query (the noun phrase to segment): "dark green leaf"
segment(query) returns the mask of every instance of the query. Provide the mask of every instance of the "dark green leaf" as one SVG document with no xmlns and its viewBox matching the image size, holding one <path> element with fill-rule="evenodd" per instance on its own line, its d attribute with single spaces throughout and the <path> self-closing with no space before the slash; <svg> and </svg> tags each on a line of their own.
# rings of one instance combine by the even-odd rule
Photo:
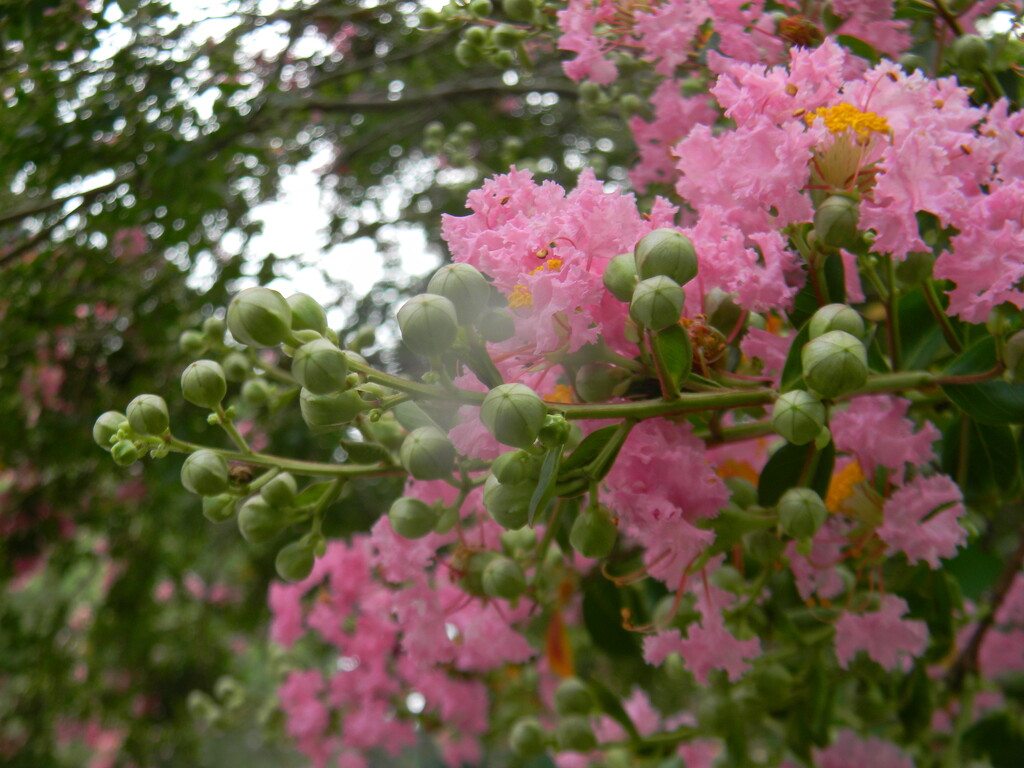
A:
<svg viewBox="0 0 1024 768">
<path fill-rule="evenodd" d="M 615 424 L 594 431 L 585 437 L 576 448 L 561 464 L 562 473 L 583 468 L 593 460 L 613 437 L 617 428 Z"/>
<path fill-rule="evenodd" d="M 665 389 L 663 393 L 666 397 L 673 397 L 678 394 L 681 384 L 689 375 L 692 365 L 692 350 L 688 332 L 680 325 L 673 325 L 651 335 L 651 344 L 658 370 Z"/>
<path fill-rule="evenodd" d="M 987 424 L 1014 424 L 1024 422 L 1024 385 L 1008 383 L 1000 379 L 973 384 L 944 384 L 941 388 L 952 401 L 975 420 Z M 959 376 L 984 373 L 993 369 L 996 365 L 995 340 L 990 336 L 986 336 L 963 353 L 947 367 L 944 373 L 948 376 Z"/>
<path fill-rule="evenodd" d="M 361 464 L 367 464 L 390 461 L 391 455 L 387 448 L 379 444 L 375 443 L 347 440 L 343 439 L 339 441 L 341 446 L 346 452 L 351 461 Z"/>
<path fill-rule="evenodd" d="M 827 292 L 831 303 L 846 303 L 845 272 L 842 257 L 839 253 L 832 253 L 827 258 L 824 265 L 823 274 L 825 279 Z"/>
<path fill-rule="evenodd" d="M 802 358 L 801 354 L 803 346 L 809 341 L 809 328 L 806 322 L 800 330 L 792 340 L 782 371 L 780 391 L 784 392 L 796 389 L 807 389 L 802 377 Z"/>
<path fill-rule="evenodd" d="M 633 615 L 637 616 L 634 604 L 635 593 L 631 589 L 618 587 L 598 572 L 584 579 L 581 586 L 582 592 L 582 611 L 584 623 L 594 643 L 604 651 L 615 656 L 636 656 L 640 653 L 641 638 L 639 634 L 626 630 L 622 625 L 622 609 L 627 606 L 633 611 Z"/>
<path fill-rule="evenodd" d="M 553 497 L 562 453 L 560 446 L 548 449 L 542 464 L 538 482 L 531 497 L 528 509 L 528 523 L 532 526 L 538 512 L 544 510 Z"/>
<path fill-rule="evenodd" d="M 1021 484 L 1021 466 L 1017 443 L 1009 426 L 981 424 L 964 416 L 955 420 L 945 431 L 942 444 L 942 462 L 944 471 L 958 481 L 968 502 L 974 503 L 1013 493 Z"/>
</svg>

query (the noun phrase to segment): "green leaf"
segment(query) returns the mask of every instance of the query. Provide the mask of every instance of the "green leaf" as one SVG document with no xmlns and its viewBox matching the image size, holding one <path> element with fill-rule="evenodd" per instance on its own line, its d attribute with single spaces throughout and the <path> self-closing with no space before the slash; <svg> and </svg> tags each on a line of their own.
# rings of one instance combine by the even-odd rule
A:
<svg viewBox="0 0 1024 768">
<path fill-rule="evenodd" d="M 430 416 L 417 404 L 411 401 L 404 401 L 391 409 L 401 426 L 410 431 L 423 426 L 430 426 L 441 429 L 435 420 Z"/>
<path fill-rule="evenodd" d="M 975 420 L 987 424 L 1011 424 L 1024 423 L 1024 385 L 1012 384 L 999 380 L 971 384 L 944 384 L 941 389 L 954 403 Z M 955 359 L 943 372 L 948 376 L 959 376 L 984 373 L 993 369 L 996 365 L 995 338 L 986 336 Z"/>
<path fill-rule="evenodd" d="M 697 527 L 706 530 L 713 530 L 716 534 L 716 538 L 708 549 L 710 556 L 729 551 L 748 533 L 773 527 L 777 522 L 776 518 L 763 515 L 751 514 L 731 504 L 723 508 L 715 518 L 703 518 L 696 523 Z"/>
<path fill-rule="evenodd" d="M 780 391 L 784 392 L 796 389 L 807 389 L 806 385 L 803 381 L 802 374 L 802 348 L 810 340 L 809 333 L 809 327 L 806 322 L 792 340 L 782 371 Z"/>
<path fill-rule="evenodd" d="M 591 678 L 587 682 L 599 706 L 603 712 L 619 723 L 633 741 L 639 741 L 641 737 L 635 725 L 618 698 L 608 687 L 595 678 Z"/>
<path fill-rule="evenodd" d="M 834 303 L 846 303 L 845 271 L 841 255 L 837 252 L 829 255 L 825 261 L 823 272 L 826 284 L 826 288 L 830 301 Z"/>
<path fill-rule="evenodd" d="M 1009 426 L 1003 425 L 993 425 L 981 424 L 965 416 L 955 420 L 945 431 L 942 444 L 942 459 L 943 471 L 958 480 L 967 502 L 993 501 L 996 497 L 1012 495 L 1021 485 L 1021 466 L 1018 445 Z"/>
<path fill-rule="evenodd" d="M 387 462 L 391 460 L 391 454 L 385 447 L 379 444 L 369 442 L 341 439 L 339 442 L 341 446 L 346 452 L 350 460 L 356 463 L 363 464 L 369 464 L 381 462 Z"/>
<path fill-rule="evenodd" d="M 824 449 L 817 451 L 813 443 L 800 446 L 787 443 L 773 454 L 762 471 L 758 485 L 758 504 L 767 507 L 774 506 L 787 490 L 798 485 L 802 477 L 807 479 L 807 485 L 824 498 L 827 493 L 835 461 L 835 447 L 831 441 Z"/>
<path fill-rule="evenodd" d="M 543 511 L 554 496 L 554 492 L 562 451 L 559 445 L 548 450 L 543 461 L 537 485 L 531 497 L 528 509 L 528 525 L 533 525 L 538 511 Z"/>
<path fill-rule="evenodd" d="M 942 333 L 932 316 L 922 289 L 918 288 L 900 298 L 897 310 L 904 367 L 909 370 L 926 369 L 932 361 L 943 344 Z"/>
<path fill-rule="evenodd" d="M 680 387 L 689 374 L 692 366 L 692 349 L 688 332 L 680 325 L 673 325 L 651 335 L 651 345 L 658 371 L 665 390 L 663 394 L 666 398 L 678 395 Z"/>
<path fill-rule="evenodd" d="M 563 473 L 583 468 L 599 455 L 601 451 L 614 435 L 617 429 L 615 424 L 596 430 L 585 437 L 571 454 L 562 462 L 561 469 Z"/>
<path fill-rule="evenodd" d="M 622 607 L 629 607 L 633 613 L 634 621 L 645 621 L 645 613 L 637 613 L 638 608 L 643 611 L 642 606 L 636 606 L 635 592 L 630 588 L 620 588 L 599 573 L 594 573 L 584 579 L 581 585 L 582 595 L 582 612 L 584 624 L 594 644 L 604 651 L 614 656 L 639 656 L 642 638 L 639 634 L 626 630 L 622 625 Z"/>
<path fill-rule="evenodd" d="M 934 699 L 931 683 L 926 670 L 926 665 L 919 660 L 910 675 L 906 676 L 901 685 L 899 696 L 899 718 L 904 730 L 905 737 L 909 740 L 914 740 L 927 728 L 931 721 L 934 708 Z"/>
</svg>

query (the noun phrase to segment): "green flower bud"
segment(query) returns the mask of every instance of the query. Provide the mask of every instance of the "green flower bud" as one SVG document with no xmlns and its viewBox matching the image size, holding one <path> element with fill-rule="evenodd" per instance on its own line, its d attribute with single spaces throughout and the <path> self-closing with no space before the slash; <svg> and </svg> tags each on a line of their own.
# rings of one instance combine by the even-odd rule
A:
<svg viewBox="0 0 1024 768">
<path fill-rule="evenodd" d="M 132 464 L 140 458 L 141 454 L 133 442 L 129 440 L 120 440 L 113 445 L 111 452 L 113 460 L 120 466 L 128 466 Z"/>
<path fill-rule="evenodd" d="M 569 677 L 562 681 L 554 693 L 554 708 L 556 713 L 561 716 L 576 715 L 589 715 L 595 705 L 595 699 L 590 689 L 585 682 L 576 677 Z"/>
<path fill-rule="evenodd" d="M 211 360 L 200 360 L 187 365 L 181 377 L 181 387 L 184 398 L 193 404 L 213 410 L 219 406 L 226 394 L 227 386 L 224 370 L 218 363 Z"/>
<path fill-rule="evenodd" d="M 250 543 L 256 545 L 265 543 L 276 537 L 286 526 L 287 522 L 284 515 L 270 505 L 258 495 L 245 501 L 238 515 L 237 523 L 242 536 Z"/>
<path fill-rule="evenodd" d="M 602 505 L 595 508 L 590 508 L 578 515 L 571 529 L 569 540 L 573 548 L 582 555 L 589 558 L 601 558 L 607 556 L 613 549 L 617 536 L 617 528 L 610 511 Z"/>
<path fill-rule="evenodd" d="M 484 483 L 483 503 L 489 514 L 499 525 L 508 530 L 516 530 L 524 527 L 528 520 L 529 505 L 534 489 L 534 484 L 529 481 L 510 486 L 502 484 L 491 474 Z"/>
<path fill-rule="evenodd" d="M 859 339 L 863 339 L 865 332 L 864 322 L 859 313 L 851 307 L 839 303 L 826 305 L 817 310 L 810 320 L 809 329 L 809 339 L 814 339 L 830 331 L 844 331 Z"/>
<path fill-rule="evenodd" d="M 261 487 L 259 492 L 261 497 L 272 507 L 280 509 L 290 508 L 295 504 L 297 496 L 297 483 L 295 479 L 290 473 L 282 472 Z"/>
<path fill-rule="evenodd" d="M 300 391 L 300 408 L 304 421 L 314 433 L 339 429 L 347 425 L 368 407 L 355 389 L 329 395 L 318 395 L 304 388 Z"/>
<path fill-rule="evenodd" d="M 693 245 L 689 238 L 674 229 L 660 228 L 645 235 L 635 246 L 634 255 L 637 274 L 641 280 L 658 276 L 670 277 L 678 286 L 683 286 L 696 277 L 698 270 L 698 259 Z"/>
<path fill-rule="evenodd" d="M 248 358 L 243 354 L 236 352 L 232 352 L 226 356 L 222 362 L 222 368 L 228 381 L 235 382 L 241 382 L 246 380 L 252 373 L 252 366 Z"/>
<path fill-rule="evenodd" d="M 485 426 L 500 443 L 514 447 L 526 448 L 534 444 L 547 414 L 547 409 L 542 399 L 528 386 L 518 383 L 500 385 L 492 389 L 484 398 L 480 411 L 480 417 Z"/>
<path fill-rule="evenodd" d="M 901 67 L 908 75 L 919 70 L 925 72 L 927 71 L 928 63 L 925 58 L 917 54 L 904 54 L 899 58 L 898 62 Z"/>
<path fill-rule="evenodd" d="M 868 374 L 866 350 L 862 342 L 855 337 L 843 331 L 830 331 L 805 344 L 801 352 L 804 379 L 810 387 L 825 397 L 832 398 L 861 387 L 866 383 Z"/>
<path fill-rule="evenodd" d="M 344 387 L 348 373 L 348 363 L 345 354 L 328 340 L 322 338 L 303 344 L 295 353 L 292 364 L 292 373 L 304 388 L 317 395 L 329 395 Z"/>
<path fill-rule="evenodd" d="M 497 457 L 492 464 L 491 473 L 501 484 L 512 486 L 527 480 L 531 474 L 532 456 L 523 450 L 517 450 L 504 453 Z"/>
<path fill-rule="evenodd" d="M 413 477 L 419 480 L 432 480 L 442 478 L 452 474 L 456 452 L 453 444 L 443 432 L 433 426 L 426 426 L 413 430 L 403 441 L 400 451 L 400 459 L 402 464 Z"/>
<path fill-rule="evenodd" d="M 439 519 L 438 510 L 419 499 L 408 497 L 401 497 L 392 504 L 388 513 L 389 521 L 395 533 L 404 538 L 411 539 L 421 538 L 432 532 Z"/>
<path fill-rule="evenodd" d="M 202 510 L 205 517 L 212 522 L 217 523 L 223 522 L 231 518 L 235 511 L 238 499 L 232 494 L 226 493 L 210 496 L 205 496 L 202 501 Z"/>
<path fill-rule="evenodd" d="M 485 568 L 482 575 L 482 585 L 484 593 L 490 597 L 513 600 L 524 594 L 527 585 L 525 575 L 521 567 L 511 559 L 500 556 L 493 559 Z"/>
<path fill-rule="evenodd" d="M 515 530 L 506 531 L 501 534 L 501 542 L 504 549 L 509 553 L 526 552 L 532 550 L 536 547 L 538 538 L 535 529 L 528 527 Z"/>
<path fill-rule="evenodd" d="M 228 475 L 229 469 L 226 460 L 219 454 L 211 450 L 203 449 L 190 454 L 185 460 L 181 470 L 181 481 L 184 487 L 191 492 L 204 496 L 213 496 L 225 492 L 228 488 Z"/>
<path fill-rule="evenodd" d="M 241 389 L 241 396 L 244 402 L 249 405 L 255 407 L 261 407 L 268 404 L 272 395 L 272 389 L 264 379 L 255 378 L 245 381 Z"/>
<path fill-rule="evenodd" d="M 431 294 L 420 294 L 410 299 L 399 309 L 397 317 L 403 340 L 408 348 L 416 354 L 427 357 L 439 355 L 448 350 L 454 342 L 458 331 L 457 313 L 455 307 L 450 300 L 444 297 Z"/>
<path fill-rule="evenodd" d="M 988 64 L 990 55 L 988 45 L 984 38 L 975 34 L 969 34 L 958 37 L 952 47 L 952 54 L 958 66 L 963 69 L 978 70 Z"/>
<path fill-rule="evenodd" d="M 555 736 L 556 744 L 559 750 L 568 751 L 588 752 L 597 746 L 597 741 L 587 717 L 580 715 L 571 715 L 560 720 L 557 726 Z"/>
<path fill-rule="evenodd" d="M 289 296 L 286 301 L 290 309 L 290 326 L 292 331 L 311 330 L 323 335 L 327 329 L 327 318 L 325 310 L 316 300 L 304 293 L 297 293 Z"/>
<path fill-rule="evenodd" d="M 493 11 L 493 5 L 490 0 L 474 0 L 470 4 L 470 10 L 473 15 L 479 17 L 488 17 Z"/>
<path fill-rule="evenodd" d="M 825 406 L 813 395 L 802 390 L 793 390 L 779 396 L 773 408 L 771 420 L 773 429 L 793 445 L 803 445 L 815 440 L 825 423 Z"/>
<path fill-rule="evenodd" d="M 498 24 L 492 29 L 491 36 L 492 41 L 496 47 L 503 49 L 508 49 L 516 47 L 524 36 L 524 32 L 508 24 Z"/>
<path fill-rule="evenodd" d="M 814 228 L 819 240 L 833 247 L 850 247 L 852 241 L 856 239 L 858 233 L 859 213 L 858 205 L 854 200 L 842 195 L 833 195 L 824 200 L 818 207 L 814 215 Z"/>
<path fill-rule="evenodd" d="M 94 441 L 102 448 L 107 451 L 111 451 L 112 446 L 112 442 L 122 427 L 128 424 L 127 418 L 124 414 L 114 411 L 108 411 L 101 414 L 94 424 L 92 433 Z"/>
<path fill-rule="evenodd" d="M 482 58 L 482 51 L 467 40 L 460 40 L 456 45 L 454 51 L 455 58 L 458 63 L 465 67 L 471 67 L 479 63 Z"/>
<path fill-rule="evenodd" d="M 227 313 L 227 325 L 234 339 L 242 344 L 255 347 L 275 347 L 285 341 L 290 333 L 292 312 L 287 301 L 276 291 L 259 286 L 241 291 L 230 303 Z"/>
<path fill-rule="evenodd" d="M 466 28 L 464 35 L 465 39 L 472 45 L 478 48 L 482 48 L 487 44 L 489 35 L 488 29 L 479 25 Z"/>
<path fill-rule="evenodd" d="M 169 427 L 169 416 L 166 403 L 162 397 L 150 394 L 138 395 L 131 401 L 126 409 L 127 419 L 131 427 L 139 435 L 161 436 Z"/>
<path fill-rule="evenodd" d="M 1019 383 L 1024 382 L 1024 331 L 1019 331 L 1006 341 L 1004 352 L 1004 364 L 1009 376 L 1010 380 L 1015 383 Z M 94 437 L 96 433 L 94 428 Z"/>
<path fill-rule="evenodd" d="M 224 340 L 224 336 L 226 328 L 226 324 L 224 320 L 215 316 L 211 316 L 205 319 L 202 326 L 202 334 L 210 343 L 222 344 Z"/>
<path fill-rule="evenodd" d="M 502 0 L 502 7 L 506 14 L 512 21 L 521 22 L 528 22 L 532 20 L 536 7 L 535 3 L 531 0 Z"/>
<path fill-rule="evenodd" d="M 571 432 L 571 425 L 562 414 L 547 414 L 537 437 L 538 442 L 544 447 L 550 449 L 565 445 L 569 440 Z"/>
<path fill-rule="evenodd" d="M 186 354 L 191 355 L 201 354 L 205 349 L 207 345 L 207 341 L 201 333 L 195 330 L 186 330 L 179 335 L 178 342 L 179 349 Z"/>
<path fill-rule="evenodd" d="M 419 14 L 419 20 L 422 27 L 426 29 L 430 29 L 438 26 L 443 23 L 444 19 L 438 12 L 428 8 L 423 8 Z"/>
<path fill-rule="evenodd" d="M 457 559 L 453 559 L 453 565 L 456 571 L 460 571 L 462 575 L 458 583 L 463 590 L 471 595 L 486 596 L 483 589 L 483 574 L 490 562 L 500 556 L 494 552 L 472 552 L 460 563 Z"/>
<path fill-rule="evenodd" d="M 513 726 L 510 735 L 510 749 L 518 757 L 525 759 L 541 756 L 546 750 L 548 741 L 547 733 L 537 719 L 532 717 L 520 718 Z"/>
<path fill-rule="evenodd" d="M 651 330 L 657 331 L 679 322 L 684 303 L 685 295 L 681 287 L 671 279 L 665 276 L 654 276 L 640 281 L 635 288 L 629 309 L 630 316 L 639 324 Z"/>
<path fill-rule="evenodd" d="M 460 325 L 473 322 L 487 304 L 491 294 L 491 286 L 480 272 L 471 265 L 462 263 L 444 265 L 432 276 L 427 286 L 427 292 L 449 299 L 455 307 Z"/>
<path fill-rule="evenodd" d="M 628 388 L 632 375 L 630 371 L 620 367 L 605 363 L 594 362 L 583 365 L 577 372 L 575 379 L 575 391 L 580 400 L 587 403 L 603 402 L 613 398 L 622 396 Z"/>
<path fill-rule="evenodd" d="M 724 483 L 731 493 L 730 502 L 741 509 L 746 509 L 756 504 L 758 497 L 757 488 L 748 480 L 738 477 L 729 477 L 724 480 Z"/>
<path fill-rule="evenodd" d="M 367 325 L 359 328 L 351 337 L 348 343 L 349 350 L 357 351 L 371 347 L 376 343 L 376 330 L 373 326 Z"/>
<path fill-rule="evenodd" d="M 514 320 L 507 312 L 500 310 L 489 310 L 482 315 L 477 322 L 477 330 L 485 341 L 492 343 L 499 343 L 507 340 L 513 336 L 515 332 Z"/>
<path fill-rule="evenodd" d="M 299 540 L 284 546 L 277 554 L 275 560 L 275 568 L 281 578 L 290 582 L 298 582 L 309 576 L 314 567 L 315 557 L 313 548 L 306 540 Z"/>
<path fill-rule="evenodd" d="M 635 256 L 631 253 L 626 253 L 613 257 L 606 266 L 603 275 L 603 282 L 608 291 L 618 300 L 624 302 L 629 302 L 632 298 L 634 290 L 639 279 L 637 275 Z"/>
<path fill-rule="evenodd" d="M 794 538 L 802 540 L 809 539 L 815 534 L 827 518 L 828 512 L 824 503 L 816 492 L 808 488 L 799 487 L 787 490 L 782 496 L 778 503 L 778 510 L 780 526 L 784 533 Z"/>
</svg>

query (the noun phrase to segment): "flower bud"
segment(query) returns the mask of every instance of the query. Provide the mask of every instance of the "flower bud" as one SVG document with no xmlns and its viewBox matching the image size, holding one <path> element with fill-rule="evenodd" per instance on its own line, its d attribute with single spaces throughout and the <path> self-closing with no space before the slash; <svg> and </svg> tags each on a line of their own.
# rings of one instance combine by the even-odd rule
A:
<svg viewBox="0 0 1024 768">
<path fill-rule="evenodd" d="M 617 528 L 610 511 L 602 505 L 597 507 L 591 507 L 578 515 L 571 529 L 569 539 L 571 545 L 579 553 L 585 557 L 592 558 L 601 558 L 607 556 L 613 549 L 617 536 Z"/>
<path fill-rule="evenodd" d="M 443 432 L 433 426 L 424 426 L 414 430 L 404 439 L 400 451 L 400 459 L 402 464 L 413 477 L 419 480 L 432 480 L 442 478 L 452 474 L 456 452 L 453 444 Z"/>
<path fill-rule="evenodd" d="M 724 479 L 724 483 L 731 493 L 730 502 L 741 509 L 746 509 L 756 504 L 758 499 L 758 492 L 756 486 L 747 479 L 739 477 L 729 477 Z"/>
<path fill-rule="evenodd" d="M 638 280 L 635 256 L 631 253 L 625 253 L 614 257 L 606 265 L 603 275 L 603 282 L 608 291 L 618 300 L 624 302 L 630 302 Z"/>
<path fill-rule="evenodd" d="M 191 355 L 201 354 L 205 349 L 207 344 L 206 340 L 200 332 L 191 329 L 183 332 L 179 335 L 178 342 L 179 349 L 186 354 Z"/>
<path fill-rule="evenodd" d="M 222 362 L 222 366 L 227 380 L 233 382 L 241 382 L 246 380 L 252 373 L 252 366 L 248 358 L 243 354 L 236 352 L 232 352 L 226 356 Z"/>
<path fill-rule="evenodd" d="M 484 312 L 477 322 L 477 330 L 485 341 L 492 343 L 499 343 L 507 340 L 513 336 L 515 332 L 514 320 L 506 311 L 494 309 Z"/>
<path fill-rule="evenodd" d="M 432 532 L 439 519 L 437 510 L 419 499 L 410 497 L 402 497 L 394 501 L 388 512 L 389 523 L 396 534 L 404 538 L 411 539 L 421 538 Z"/>
<path fill-rule="evenodd" d="M 267 405 L 270 401 L 272 394 L 272 389 L 264 379 L 256 378 L 245 381 L 241 389 L 241 396 L 244 402 L 249 405 L 255 407 L 261 407 Z"/>
<path fill-rule="evenodd" d="M 282 472 L 273 478 L 260 488 L 260 496 L 272 507 L 280 509 L 292 507 L 295 503 L 297 495 L 297 484 L 295 479 L 290 473 Z"/>
<path fill-rule="evenodd" d="M 460 558 L 453 558 L 453 564 L 454 570 L 462 573 L 458 583 L 461 589 L 469 594 L 479 596 L 485 596 L 483 588 L 483 573 L 492 560 L 500 556 L 496 553 L 488 551 L 476 551 Z"/>
<path fill-rule="evenodd" d="M 835 303 L 824 306 L 817 310 L 810 320 L 809 329 L 809 338 L 814 339 L 830 331 L 844 331 L 859 339 L 863 339 L 865 332 L 864 322 L 859 313 L 851 307 L 844 304 Z"/>
<path fill-rule="evenodd" d="M 286 301 L 290 309 L 290 326 L 292 331 L 311 330 L 323 335 L 327 329 L 327 319 L 325 310 L 316 300 L 304 293 L 297 293 L 289 296 Z"/>
<path fill-rule="evenodd" d="M 639 281 L 635 289 L 629 307 L 630 316 L 639 324 L 651 330 L 657 331 L 679 322 L 684 302 L 685 295 L 681 287 L 671 279 L 665 276 L 656 276 Z"/>
<path fill-rule="evenodd" d="M 397 316 L 403 340 L 408 348 L 414 353 L 426 357 L 439 355 L 448 350 L 454 342 L 458 331 L 457 313 L 455 307 L 449 299 L 431 294 L 420 294 L 407 301 L 399 310 Z"/>
<path fill-rule="evenodd" d="M 597 747 L 597 742 L 589 721 L 587 717 L 579 715 L 571 715 L 560 720 L 557 726 L 555 736 L 556 744 L 559 750 L 568 751 L 587 752 Z"/>
<path fill-rule="evenodd" d="M 523 450 L 517 450 L 504 453 L 497 457 L 492 464 L 491 473 L 500 483 L 511 486 L 527 480 L 531 474 L 532 456 Z"/>
<path fill-rule="evenodd" d="M 547 414 L 538 435 L 537 440 L 544 447 L 549 449 L 563 446 L 568 442 L 571 432 L 571 425 L 562 414 Z"/>
<path fill-rule="evenodd" d="M 632 374 L 628 370 L 606 363 L 595 362 L 582 365 L 577 372 L 575 379 L 575 391 L 580 400 L 587 403 L 603 402 L 613 398 L 622 396 L 628 388 Z"/>
<path fill-rule="evenodd" d="M 128 421 L 126 416 L 120 412 L 112 411 L 107 411 L 100 415 L 94 424 L 92 433 L 94 441 L 102 448 L 107 451 L 111 451 L 112 447 L 112 442 L 123 426 L 127 425 Z"/>
<path fill-rule="evenodd" d="M 202 333 L 205 339 L 211 343 L 222 344 L 224 340 L 224 336 L 226 328 L 226 324 L 224 320 L 215 316 L 210 316 L 203 321 L 202 328 Z"/>
<path fill-rule="evenodd" d="M 483 502 L 485 507 L 492 518 L 502 527 L 508 530 L 516 530 L 524 527 L 528 520 L 529 505 L 534 489 L 534 483 L 528 481 L 513 485 L 504 485 L 499 482 L 492 474 L 484 483 Z"/>
<path fill-rule="evenodd" d="M 286 526 L 287 522 L 284 515 L 270 505 L 258 495 L 246 501 L 238 514 L 237 523 L 242 536 L 250 543 L 256 545 L 265 543 L 276 537 Z"/>
<path fill-rule="evenodd" d="M 805 540 L 811 538 L 826 520 L 828 513 L 826 506 L 818 494 L 810 488 L 797 487 L 787 490 L 782 496 L 778 503 L 778 510 L 780 526 L 784 533 L 796 539 Z"/>
<path fill-rule="evenodd" d="M 576 715 L 588 715 L 592 710 L 595 704 L 594 697 L 589 687 L 580 679 L 576 677 L 569 677 L 562 681 L 556 690 L 554 696 L 554 708 L 556 713 L 561 716 Z"/>
<path fill-rule="evenodd" d="M 773 407 L 771 419 L 773 429 L 793 445 L 804 445 L 814 440 L 824 426 L 826 415 L 824 405 L 814 395 L 802 390 L 793 390 L 780 395 Z"/>
<path fill-rule="evenodd" d="M 219 406 L 225 396 L 227 388 L 225 374 L 220 364 L 211 360 L 199 360 L 188 365 L 183 372 L 181 379 L 181 387 L 184 398 L 193 404 L 213 410 Z"/>
<path fill-rule="evenodd" d="M 819 240 L 833 247 L 850 247 L 852 241 L 856 239 L 858 230 L 859 214 L 858 204 L 848 197 L 841 195 L 833 195 L 824 200 L 818 207 L 813 218 L 815 232 Z"/>
<path fill-rule="evenodd" d="M 641 280 L 658 276 L 670 277 L 679 287 L 685 285 L 698 274 L 698 261 L 694 247 L 689 238 L 674 229 L 660 228 L 648 233 L 636 245 L 634 251 L 636 271 Z"/>
<path fill-rule="evenodd" d="M 129 440 L 120 440 L 113 445 L 111 452 L 113 460 L 120 466 L 128 466 L 132 464 L 140 458 L 141 454 L 133 442 Z"/>
<path fill-rule="evenodd" d="M 348 365 L 346 355 L 329 341 L 321 338 L 304 344 L 295 352 L 291 372 L 304 388 L 317 395 L 329 395 L 344 387 L 348 373 Z"/>
<path fill-rule="evenodd" d="M 138 396 L 131 401 L 126 409 L 127 419 L 131 427 L 139 435 L 161 436 L 169 427 L 169 416 L 166 403 L 161 396 L 149 394 L 144 394 Z"/>
<path fill-rule="evenodd" d="M 491 294 L 491 287 L 484 276 L 473 266 L 463 263 L 447 264 L 437 270 L 431 278 L 427 286 L 427 293 L 441 296 L 451 301 L 455 308 L 459 323 L 465 325 L 473 322 L 487 304 Z"/>
<path fill-rule="evenodd" d="M 184 487 L 191 492 L 204 496 L 213 496 L 225 492 L 228 488 L 228 466 L 226 460 L 219 454 L 211 450 L 203 449 L 191 454 L 186 458 L 181 470 L 181 481 Z"/>
<path fill-rule="evenodd" d="M 510 749 L 517 757 L 525 759 L 541 756 L 546 750 L 548 741 L 547 733 L 537 719 L 532 717 L 520 718 L 513 726 L 510 735 Z"/>
<path fill-rule="evenodd" d="M 843 331 L 830 331 L 805 344 L 801 352 L 804 379 L 810 387 L 825 397 L 832 398 L 861 387 L 866 383 L 868 374 L 866 351 L 862 341 Z"/>
<path fill-rule="evenodd" d="M 240 343 L 255 347 L 275 347 L 286 340 L 291 330 L 291 309 L 282 295 L 276 291 L 260 287 L 245 289 L 231 301 L 227 313 L 227 325 L 234 339 Z"/>
<path fill-rule="evenodd" d="M 210 496 L 205 496 L 202 501 L 202 510 L 205 517 L 212 522 L 217 523 L 223 522 L 229 519 L 234 514 L 237 504 L 238 499 L 234 494 L 227 493 Z"/>
<path fill-rule="evenodd" d="M 513 600 L 522 595 L 526 589 L 526 577 L 521 567 L 516 562 L 506 557 L 500 556 L 493 559 L 485 568 L 482 575 L 482 585 L 484 593 L 490 597 Z"/>
<path fill-rule="evenodd" d="M 528 527 L 516 530 L 512 530 L 503 532 L 500 537 L 502 545 L 506 552 L 512 553 L 525 552 L 532 550 L 536 547 L 538 538 L 535 529 Z"/>
<path fill-rule="evenodd" d="M 534 443 L 547 415 L 547 409 L 541 398 L 528 386 L 518 383 L 500 385 L 490 390 L 483 400 L 480 411 L 480 417 L 485 426 L 501 444 L 525 449 Z"/>
<path fill-rule="evenodd" d="M 304 388 L 300 392 L 300 409 L 304 420 L 309 428 L 315 432 L 329 431 L 342 428 L 352 421 L 368 407 L 355 389 L 328 395 L 317 395 Z"/>
<path fill-rule="evenodd" d="M 953 56 L 958 66 L 963 69 L 977 70 L 988 64 L 989 58 L 989 48 L 984 38 L 975 34 L 960 35 L 953 44 L 952 49 Z"/>
<path fill-rule="evenodd" d="M 506 14 L 512 21 L 521 22 L 528 22 L 532 20 L 536 7 L 533 0 L 502 0 L 502 7 Z"/>
<path fill-rule="evenodd" d="M 309 576 L 313 569 L 315 561 L 313 547 L 303 539 L 284 546 L 277 554 L 275 560 L 275 568 L 281 578 L 290 582 L 298 582 Z"/>
<path fill-rule="evenodd" d="M 1024 331 L 1019 331 L 1006 341 L 1004 352 L 1004 364 L 1009 376 L 1010 380 L 1015 383 L 1019 383 L 1024 382 Z"/>
</svg>

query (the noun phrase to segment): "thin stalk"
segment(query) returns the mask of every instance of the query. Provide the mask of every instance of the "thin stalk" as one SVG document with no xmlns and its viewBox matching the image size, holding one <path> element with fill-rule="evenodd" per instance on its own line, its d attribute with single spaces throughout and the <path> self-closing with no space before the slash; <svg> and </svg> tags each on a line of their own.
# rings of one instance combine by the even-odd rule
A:
<svg viewBox="0 0 1024 768">
<path fill-rule="evenodd" d="M 253 453 L 246 440 L 238 431 L 222 406 L 218 404 L 216 410 L 220 425 L 225 431 L 239 450 L 246 454 Z"/>
<path fill-rule="evenodd" d="M 938 323 L 943 336 L 953 352 L 958 354 L 964 350 L 958 335 L 942 308 L 940 299 L 936 291 L 932 280 L 927 279 L 922 282 L 923 294 L 930 311 Z"/>
<path fill-rule="evenodd" d="M 888 299 L 886 303 L 887 319 L 886 327 L 888 336 L 890 357 L 893 370 L 898 372 L 902 367 L 902 345 L 900 335 L 898 308 L 898 297 L 894 263 L 891 257 L 886 257 L 886 276 L 888 291 Z"/>
</svg>

